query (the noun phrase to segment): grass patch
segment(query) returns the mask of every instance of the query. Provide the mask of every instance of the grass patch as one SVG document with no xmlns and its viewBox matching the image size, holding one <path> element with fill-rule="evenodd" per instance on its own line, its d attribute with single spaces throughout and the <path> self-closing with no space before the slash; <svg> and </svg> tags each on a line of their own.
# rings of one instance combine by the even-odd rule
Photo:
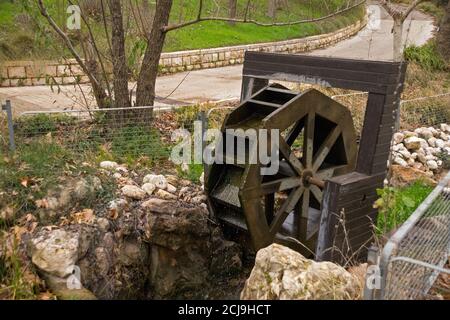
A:
<svg viewBox="0 0 450 320">
<path fill-rule="evenodd" d="M 55 143 L 44 141 L 38 141 L 25 145 L 20 145 L 16 153 L 0 157 L 0 190 L 8 192 L 0 197 L 1 203 L 10 203 L 14 208 L 16 215 L 36 209 L 34 201 L 44 196 L 50 186 L 52 186 L 56 183 L 59 176 L 63 175 L 67 164 L 72 157 L 68 151 Z"/>
<path fill-rule="evenodd" d="M 414 46 L 410 46 L 405 49 L 404 55 L 406 60 L 414 62 L 418 64 L 423 68 L 427 70 L 434 71 L 443 71 L 447 68 L 447 64 L 438 51 L 436 43 L 433 41 L 431 41 L 426 44 L 420 47 Z"/>
<path fill-rule="evenodd" d="M 376 202 L 375 205 L 379 210 L 377 225 L 377 230 L 378 234 L 385 234 L 395 229 L 405 222 L 416 209 L 425 199 L 433 189 L 433 188 L 419 181 L 416 182 L 403 188 L 397 188 L 389 187 L 382 189 L 378 189 L 377 192 L 380 197 Z"/>
<path fill-rule="evenodd" d="M 148 157 L 151 162 L 169 158 L 170 154 L 170 149 L 167 145 L 163 143 L 161 135 L 158 130 L 141 126 L 127 126 L 120 129 L 114 133 L 111 144 L 111 151 L 113 156 L 128 163 L 132 163 L 141 157 Z"/>
<path fill-rule="evenodd" d="M 182 171 L 180 167 L 178 170 L 178 174 L 181 178 L 186 179 L 198 184 L 201 176 L 204 170 L 204 168 L 202 164 L 189 164 L 188 166 L 188 170 L 186 171 Z"/>
</svg>

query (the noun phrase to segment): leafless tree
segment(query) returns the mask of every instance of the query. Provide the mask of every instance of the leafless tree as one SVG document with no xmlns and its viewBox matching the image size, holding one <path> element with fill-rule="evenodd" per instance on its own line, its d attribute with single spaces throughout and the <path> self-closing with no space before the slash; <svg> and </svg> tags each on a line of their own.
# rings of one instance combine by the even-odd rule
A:
<svg viewBox="0 0 450 320">
<path fill-rule="evenodd" d="M 418 5 L 429 0 L 415 0 L 407 7 L 398 6 L 387 0 L 381 0 L 380 3 L 382 6 L 392 18 L 394 23 L 392 31 L 393 35 L 393 43 L 394 61 L 399 61 L 403 60 L 403 26 L 405 21 Z"/>
</svg>

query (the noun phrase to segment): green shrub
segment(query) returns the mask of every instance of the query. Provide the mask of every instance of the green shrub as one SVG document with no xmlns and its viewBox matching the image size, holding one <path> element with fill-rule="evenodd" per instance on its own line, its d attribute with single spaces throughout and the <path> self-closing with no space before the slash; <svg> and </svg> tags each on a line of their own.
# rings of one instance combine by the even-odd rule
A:
<svg viewBox="0 0 450 320">
<path fill-rule="evenodd" d="M 388 187 L 383 189 L 378 189 L 377 192 L 380 197 L 376 202 L 374 206 L 379 210 L 377 225 L 377 230 L 379 234 L 384 234 L 395 229 L 408 219 L 410 216 L 425 199 L 433 189 L 433 188 L 425 184 L 420 181 L 416 181 L 414 184 L 401 188 Z"/>
<path fill-rule="evenodd" d="M 413 45 L 405 49 L 404 56 L 407 61 L 412 61 L 418 63 L 422 67 L 427 70 L 434 71 L 444 71 L 447 67 L 446 63 L 438 51 L 435 42 L 430 42 L 420 47 L 418 47 Z"/>
</svg>

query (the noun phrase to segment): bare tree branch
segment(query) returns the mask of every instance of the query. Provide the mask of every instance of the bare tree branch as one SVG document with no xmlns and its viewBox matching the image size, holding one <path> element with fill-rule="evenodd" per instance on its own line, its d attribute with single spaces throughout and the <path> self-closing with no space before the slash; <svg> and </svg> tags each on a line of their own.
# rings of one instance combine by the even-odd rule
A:
<svg viewBox="0 0 450 320">
<path fill-rule="evenodd" d="M 317 18 L 313 18 L 295 21 L 289 22 L 283 22 L 265 23 L 252 19 L 249 20 L 245 18 L 243 19 L 233 19 L 222 17 L 201 17 L 201 12 L 198 12 L 197 19 L 182 23 L 178 24 L 169 25 L 163 28 L 163 31 L 166 32 L 178 29 L 204 21 L 220 21 L 240 23 L 250 23 L 255 25 L 268 27 L 273 26 L 286 26 L 317 22 L 325 20 L 335 16 L 349 11 L 365 3 L 367 0 L 363 0 L 353 5 L 332 13 L 322 17 Z M 199 2 L 202 4 L 202 1 Z"/>
<path fill-rule="evenodd" d="M 55 31 L 63 40 L 67 47 L 82 69 L 89 78 L 91 82 L 97 85 L 100 85 L 98 80 L 90 73 L 82 58 L 81 58 L 76 50 L 73 45 L 67 34 L 62 31 L 53 19 L 48 13 L 47 9 L 43 3 L 43 0 L 37 0 L 40 12 L 42 16 L 44 16 Z"/>
</svg>

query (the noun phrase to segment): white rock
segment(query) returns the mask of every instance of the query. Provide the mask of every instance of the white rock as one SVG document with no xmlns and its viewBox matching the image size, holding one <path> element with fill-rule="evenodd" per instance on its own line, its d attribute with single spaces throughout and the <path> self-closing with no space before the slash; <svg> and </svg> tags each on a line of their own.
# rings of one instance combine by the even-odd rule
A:
<svg viewBox="0 0 450 320">
<path fill-rule="evenodd" d="M 427 141 L 429 145 L 429 146 L 434 147 L 436 147 L 436 142 L 437 138 L 433 137 L 431 139 L 430 137 Z"/>
<path fill-rule="evenodd" d="M 122 177 L 122 175 L 118 172 L 117 172 L 113 174 L 113 177 L 116 179 L 121 179 Z"/>
<path fill-rule="evenodd" d="M 415 152 L 413 153 L 411 153 L 411 159 L 416 160 L 418 156 L 419 155 Z"/>
<path fill-rule="evenodd" d="M 109 231 L 110 223 L 108 219 L 102 217 L 97 219 L 97 223 L 99 227 L 103 232 L 107 232 Z"/>
<path fill-rule="evenodd" d="M 421 163 L 426 164 L 427 160 L 426 155 L 422 153 L 418 153 L 418 159 Z"/>
<path fill-rule="evenodd" d="M 407 160 L 407 164 L 410 166 L 413 166 L 415 162 L 414 159 L 411 158 Z"/>
<path fill-rule="evenodd" d="M 450 125 L 449 125 L 445 123 L 441 124 L 440 125 L 440 129 L 445 132 L 449 132 L 450 134 Z"/>
<path fill-rule="evenodd" d="M 116 171 L 116 172 L 123 174 L 127 174 L 128 173 L 128 169 L 127 168 L 123 166 L 120 166 L 115 169 Z"/>
<path fill-rule="evenodd" d="M 108 206 L 109 210 L 114 210 L 120 213 L 125 208 L 128 206 L 128 202 L 124 199 L 117 199 L 110 201 Z"/>
<path fill-rule="evenodd" d="M 142 185 L 141 189 L 145 191 L 148 195 L 152 195 L 156 188 L 156 186 L 152 183 L 146 183 Z"/>
<path fill-rule="evenodd" d="M 434 155 L 430 154 L 428 155 L 424 158 L 428 161 L 426 162 L 433 160 L 437 159 L 436 158 Z"/>
<path fill-rule="evenodd" d="M 176 193 L 177 189 L 176 187 L 171 184 L 167 184 L 167 186 L 166 190 L 171 193 Z"/>
<path fill-rule="evenodd" d="M 427 161 L 427 165 L 429 169 L 434 170 L 438 169 L 438 165 L 436 161 L 432 160 L 428 160 L 430 161 Z"/>
<path fill-rule="evenodd" d="M 397 144 L 393 145 L 393 146 L 392 150 L 394 151 L 398 151 L 404 149 L 406 149 L 404 145 L 402 144 L 404 143 L 401 143 Z"/>
<path fill-rule="evenodd" d="M 111 161 L 104 161 L 100 163 L 100 167 L 103 169 L 108 170 L 115 170 L 118 166 L 119 165 L 115 162 Z"/>
<path fill-rule="evenodd" d="M 403 167 L 408 167 L 408 163 L 403 159 L 401 157 L 397 157 L 394 159 L 394 163 L 399 165 Z"/>
<path fill-rule="evenodd" d="M 436 147 L 439 148 L 444 148 L 445 146 L 445 142 L 441 139 L 437 139 L 436 142 Z"/>
<path fill-rule="evenodd" d="M 441 132 L 439 136 L 442 140 L 447 141 L 449 140 L 449 135 L 443 132 Z"/>
<path fill-rule="evenodd" d="M 438 166 L 441 167 L 443 163 L 443 161 L 442 160 L 438 160 L 437 163 Z"/>
<path fill-rule="evenodd" d="M 268 247 L 258 251 L 255 261 L 255 265 L 248 280 L 246 282 L 241 295 L 241 300 L 338 300 L 347 299 L 356 300 L 360 298 L 363 285 L 359 279 L 347 271 L 342 267 L 330 262 L 317 262 L 307 259 L 297 252 L 278 244 L 273 244 Z"/>
<path fill-rule="evenodd" d="M 200 175 L 199 182 L 202 184 L 200 185 L 204 185 L 205 181 L 204 182 L 205 176 L 204 172 L 202 172 L 201 177 Z"/>
<path fill-rule="evenodd" d="M 162 189 L 160 189 L 156 192 L 156 196 L 162 199 L 167 200 L 176 200 L 177 198 L 177 196 L 173 194 Z"/>
<path fill-rule="evenodd" d="M 417 150 L 422 147 L 428 146 L 428 145 L 425 140 L 414 136 L 411 137 L 407 138 L 406 138 L 404 142 L 405 146 L 410 150 Z"/>
<path fill-rule="evenodd" d="M 150 183 L 154 184 L 157 188 L 162 189 L 166 189 L 167 187 L 167 182 L 166 178 L 162 175 L 149 174 L 144 177 L 143 181 L 144 185 L 146 183 Z"/>
<path fill-rule="evenodd" d="M 58 277 L 64 278 L 70 274 L 70 267 L 73 267 L 76 263 L 78 259 L 79 249 L 79 234 L 75 232 L 69 232 L 61 229 L 57 229 L 49 232 L 45 232 L 40 234 L 31 240 L 30 250 L 32 262 L 41 270 Z"/>
<path fill-rule="evenodd" d="M 123 194 L 127 197 L 132 198 L 130 199 L 140 200 L 144 199 L 146 195 L 146 192 L 140 188 L 136 186 L 130 185 L 126 185 L 121 189 Z"/>
<path fill-rule="evenodd" d="M 433 133 L 427 128 L 421 128 L 421 131 L 419 135 L 425 139 L 429 139 L 433 137 Z"/>
<path fill-rule="evenodd" d="M 205 202 L 206 202 L 207 198 L 206 195 L 202 195 L 194 197 L 193 197 L 191 201 L 191 202 L 195 204 L 199 204 Z"/>
<path fill-rule="evenodd" d="M 403 141 L 405 136 L 404 135 L 403 133 L 397 132 L 398 133 L 394 133 L 393 138 L 393 140 L 395 144 L 399 144 Z"/>
<path fill-rule="evenodd" d="M 428 127 L 428 131 L 429 130 L 432 132 L 433 136 L 438 137 L 439 135 L 439 131 L 437 130 L 433 127 Z"/>
<path fill-rule="evenodd" d="M 400 156 L 401 155 L 406 159 L 407 159 L 411 157 L 411 153 L 406 149 L 403 149 L 399 151 Z"/>
</svg>

